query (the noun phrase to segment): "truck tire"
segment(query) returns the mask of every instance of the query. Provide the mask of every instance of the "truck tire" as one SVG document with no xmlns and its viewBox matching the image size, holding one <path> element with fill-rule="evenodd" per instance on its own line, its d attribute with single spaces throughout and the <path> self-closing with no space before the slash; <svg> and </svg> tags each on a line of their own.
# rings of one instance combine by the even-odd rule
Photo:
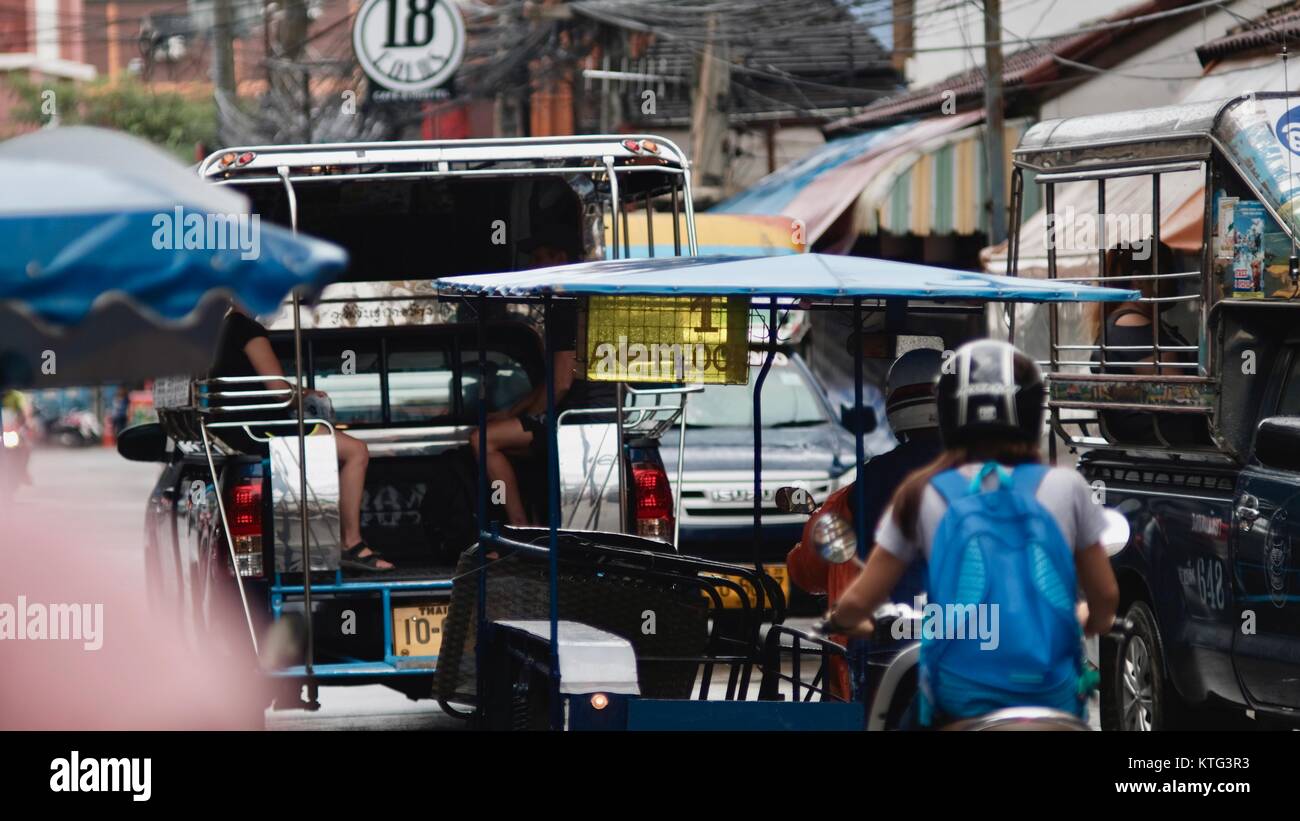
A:
<svg viewBox="0 0 1300 821">
<path fill-rule="evenodd" d="M 1103 640 L 1101 659 L 1101 727 L 1107 731 L 1148 731 L 1186 728 L 1186 709 L 1167 677 L 1162 643 L 1154 614 L 1145 601 L 1134 601 L 1125 615 L 1133 624 L 1133 634 L 1124 649 L 1124 658 L 1119 658 L 1119 642 Z"/>
</svg>

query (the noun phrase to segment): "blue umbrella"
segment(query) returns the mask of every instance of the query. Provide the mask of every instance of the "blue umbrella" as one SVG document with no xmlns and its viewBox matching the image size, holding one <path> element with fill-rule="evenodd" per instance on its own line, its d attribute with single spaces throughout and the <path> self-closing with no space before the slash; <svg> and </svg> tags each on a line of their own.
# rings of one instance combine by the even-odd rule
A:
<svg viewBox="0 0 1300 821">
<path fill-rule="evenodd" d="M 272 312 L 290 291 L 316 292 L 346 267 L 346 252 L 330 243 L 299 236 L 248 213 L 247 199 L 235 192 L 206 184 L 163 150 L 122 133 L 84 127 L 47 129 L 0 144 L 0 384 L 69 385 L 203 370 L 209 362 L 222 315 L 232 297 L 253 314 Z"/>
</svg>

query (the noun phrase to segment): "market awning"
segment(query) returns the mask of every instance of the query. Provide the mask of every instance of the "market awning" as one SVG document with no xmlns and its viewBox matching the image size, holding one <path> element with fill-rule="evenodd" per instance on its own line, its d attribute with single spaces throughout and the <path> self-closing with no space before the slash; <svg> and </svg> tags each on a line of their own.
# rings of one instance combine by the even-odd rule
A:
<svg viewBox="0 0 1300 821">
<path fill-rule="evenodd" d="M 853 227 L 855 236 L 882 233 L 919 236 L 988 233 L 988 214 L 984 181 L 986 177 L 985 125 L 979 124 L 933 138 L 897 155 L 860 194 L 855 204 Z M 1004 124 L 1004 146 L 1015 146 L 1029 125 L 1028 119 L 1016 119 Z M 1032 211 L 1038 207 L 1037 188 L 1026 188 L 1026 206 Z M 1005 159 L 1004 172 L 1009 192 L 1012 166 L 1009 151 Z"/>
<path fill-rule="evenodd" d="M 1097 242 L 1097 221 L 1097 186 L 1095 182 L 1074 182 L 1056 185 L 1057 276 L 1084 276 L 1096 273 L 1098 261 Z M 1177 251 L 1197 251 L 1203 242 L 1203 174 L 1189 171 L 1162 175 L 1160 231 L 1161 241 Z M 1151 233 L 1152 182 L 1150 176 L 1117 178 L 1107 181 L 1106 205 L 1108 214 L 1118 215 L 1129 224 L 1136 214 L 1142 235 Z M 1022 223 L 1018 270 L 1020 276 L 1045 277 L 1047 270 L 1047 213 L 1045 208 L 1030 212 L 1029 219 Z M 988 273 L 1006 274 L 1008 242 L 1004 242 L 981 251 L 981 267 Z M 1026 188 L 1042 189 L 1027 175 Z"/>
<path fill-rule="evenodd" d="M 712 211 L 724 213 L 780 213 L 803 222 L 809 246 L 819 241 L 882 173 L 918 147 L 972 125 L 982 119 L 982 112 L 977 110 L 898 125 L 830 143 L 816 154 L 764 178 L 754 188 L 716 206 Z"/>
<path fill-rule="evenodd" d="M 789 206 L 810 183 L 821 176 L 832 173 L 845 164 L 865 156 L 904 133 L 910 126 L 910 122 L 831 141 L 799 160 L 784 166 L 769 174 L 744 191 L 713 206 L 708 213 L 757 215 L 790 214 Z"/>
</svg>

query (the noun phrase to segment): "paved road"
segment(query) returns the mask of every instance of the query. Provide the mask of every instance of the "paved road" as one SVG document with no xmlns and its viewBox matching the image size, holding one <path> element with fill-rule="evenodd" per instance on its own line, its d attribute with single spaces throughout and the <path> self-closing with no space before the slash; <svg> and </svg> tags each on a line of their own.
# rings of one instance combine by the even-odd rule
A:
<svg viewBox="0 0 1300 821">
<path fill-rule="evenodd" d="M 34 452 L 30 467 L 33 484 L 20 490 L 15 502 L 23 512 L 50 521 L 72 518 L 94 523 L 95 537 L 77 548 L 89 563 L 109 563 L 128 572 L 125 577 L 138 580 L 139 588 L 130 594 L 145 597 L 140 541 L 144 505 L 159 470 L 155 465 L 127 462 L 110 449 L 95 447 L 82 449 L 47 448 Z M 443 714 L 432 701 L 415 702 L 380 685 L 323 689 L 321 696 L 322 709 L 312 714 L 300 711 L 267 711 L 267 728 L 289 730 L 330 729 L 380 729 L 461 730 L 462 723 Z M 719 671 L 714 680 L 715 693 L 725 689 L 725 674 Z M 812 619 L 795 617 L 790 624 L 806 629 Z M 1097 713 L 1094 698 L 1093 725 L 1097 726 Z"/>
</svg>

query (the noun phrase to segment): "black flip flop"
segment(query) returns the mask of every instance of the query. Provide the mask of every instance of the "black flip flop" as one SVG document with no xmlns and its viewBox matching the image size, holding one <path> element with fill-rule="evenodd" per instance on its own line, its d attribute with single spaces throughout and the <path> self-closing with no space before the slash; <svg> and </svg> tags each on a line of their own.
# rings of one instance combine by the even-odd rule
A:
<svg viewBox="0 0 1300 821">
<path fill-rule="evenodd" d="M 394 567 L 382 568 L 377 566 L 378 562 L 385 558 L 371 547 L 370 554 L 363 557 L 359 555 L 369 547 L 365 542 L 361 541 L 352 547 L 342 551 L 340 561 L 342 567 L 360 571 L 381 573 L 390 572 Z"/>
</svg>

